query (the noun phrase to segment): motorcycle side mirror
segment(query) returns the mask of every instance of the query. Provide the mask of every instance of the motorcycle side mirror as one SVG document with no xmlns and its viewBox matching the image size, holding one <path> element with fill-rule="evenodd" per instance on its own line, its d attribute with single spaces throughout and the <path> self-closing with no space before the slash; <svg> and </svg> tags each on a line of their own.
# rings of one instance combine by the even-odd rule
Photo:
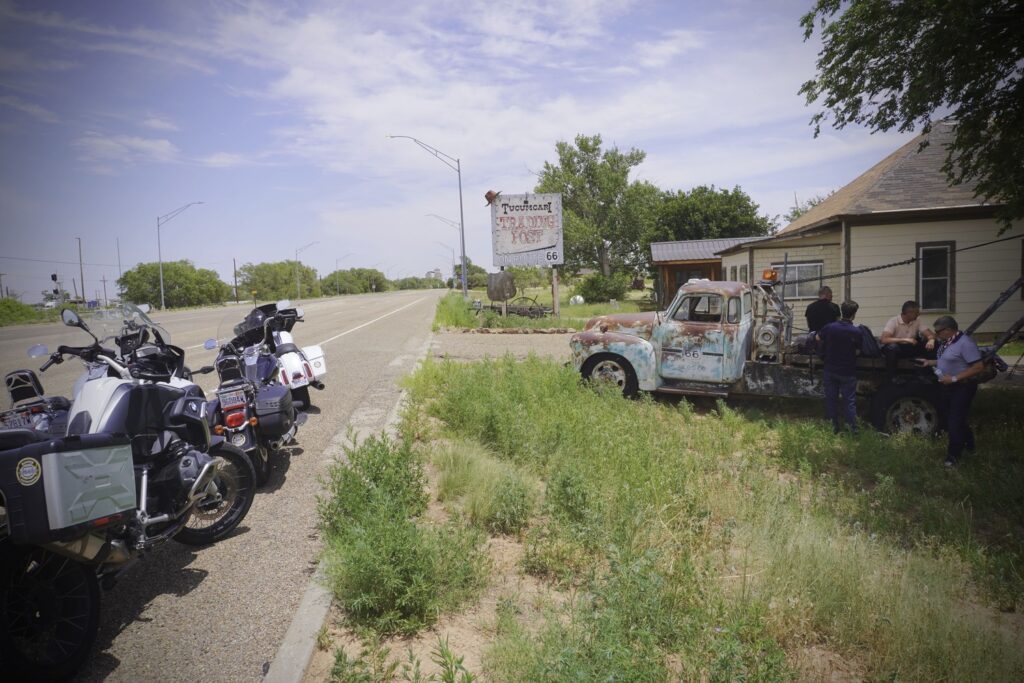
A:
<svg viewBox="0 0 1024 683">
<path fill-rule="evenodd" d="M 295 310 L 298 318 L 302 318 L 304 314 L 303 308 L 301 307 L 296 307 Z"/>
<path fill-rule="evenodd" d="M 278 311 L 285 309 L 292 307 L 291 306 L 290 300 L 286 299 L 282 299 L 275 304 Z"/>
<path fill-rule="evenodd" d="M 49 355 L 48 347 L 43 344 L 34 344 L 28 348 L 27 352 L 29 357 L 33 358 L 37 358 L 42 357 Z"/>
<path fill-rule="evenodd" d="M 204 349 L 208 350 L 212 350 L 217 348 L 217 341 L 211 338 L 204 341 L 203 345 Z"/>
<path fill-rule="evenodd" d="M 151 307 L 148 303 L 142 303 L 144 304 L 140 304 L 136 307 L 143 313 L 149 314 Z"/>
<path fill-rule="evenodd" d="M 66 326 L 83 327 L 84 324 L 76 312 L 70 309 L 62 309 L 61 314 L 62 321 Z"/>
</svg>

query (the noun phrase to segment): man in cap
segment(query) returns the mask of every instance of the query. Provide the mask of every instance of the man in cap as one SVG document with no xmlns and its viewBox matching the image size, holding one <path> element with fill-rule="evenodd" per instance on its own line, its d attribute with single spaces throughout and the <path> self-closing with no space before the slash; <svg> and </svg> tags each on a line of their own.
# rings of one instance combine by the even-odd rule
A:
<svg viewBox="0 0 1024 683">
<path fill-rule="evenodd" d="M 955 466 L 963 455 L 973 453 L 975 446 L 975 439 L 969 424 L 970 407 L 979 387 L 975 378 L 984 368 L 981 353 L 973 339 L 959 330 L 957 322 L 952 316 L 942 316 L 934 322 L 935 333 L 940 342 L 936 360 L 917 359 L 918 364 L 935 367 L 939 382 L 944 385 L 948 404 L 948 444 L 945 465 L 949 467 Z"/>
</svg>

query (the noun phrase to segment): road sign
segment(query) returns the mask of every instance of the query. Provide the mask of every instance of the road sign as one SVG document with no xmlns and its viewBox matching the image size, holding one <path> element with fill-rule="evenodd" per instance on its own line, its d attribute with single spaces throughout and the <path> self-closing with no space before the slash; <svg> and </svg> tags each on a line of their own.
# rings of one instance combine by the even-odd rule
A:
<svg viewBox="0 0 1024 683">
<path fill-rule="evenodd" d="M 494 266 L 518 266 L 559 265 L 564 263 L 561 194 L 557 193 L 538 194 L 500 195 L 491 203 L 493 262 Z"/>
</svg>

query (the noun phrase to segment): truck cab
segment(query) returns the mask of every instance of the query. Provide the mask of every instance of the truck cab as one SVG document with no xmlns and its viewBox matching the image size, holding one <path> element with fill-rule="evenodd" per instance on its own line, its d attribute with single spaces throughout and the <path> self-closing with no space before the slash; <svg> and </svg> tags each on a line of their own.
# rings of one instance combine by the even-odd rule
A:
<svg viewBox="0 0 1024 683">
<path fill-rule="evenodd" d="M 746 362 L 750 356 L 754 325 L 753 297 L 750 286 L 740 282 L 692 280 L 680 288 L 668 308 L 661 312 L 599 316 L 589 321 L 583 331 L 573 336 L 570 343 L 575 367 L 587 378 L 593 377 L 618 384 L 628 396 L 639 390 L 719 396 L 727 396 L 731 386 L 742 378 Z"/>
</svg>

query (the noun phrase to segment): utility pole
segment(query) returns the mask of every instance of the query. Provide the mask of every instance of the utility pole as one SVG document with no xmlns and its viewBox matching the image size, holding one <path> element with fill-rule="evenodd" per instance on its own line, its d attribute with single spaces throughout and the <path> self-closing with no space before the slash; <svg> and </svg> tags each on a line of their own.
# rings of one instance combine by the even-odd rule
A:
<svg viewBox="0 0 1024 683">
<path fill-rule="evenodd" d="M 77 301 L 78 297 L 78 292 L 76 282 L 74 278 L 72 276 L 72 278 L 74 297 Z"/>
<path fill-rule="evenodd" d="M 237 278 L 237 269 L 236 260 L 233 256 L 233 268 L 234 290 L 236 304 L 239 303 L 238 291 Z"/>
<path fill-rule="evenodd" d="M 118 261 L 118 266 L 119 280 L 123 275 L 121 267 L 121 262 L 119 244 L 119 238 L 116 238 L 116 245 Z"/>
<path fill-rule="evenodd" d="M 103 283 L 103 293 L 104 307 L 108 307 L 108 301 L 107 297 L 106 284 L 107 281 L 104 274 L 100 281 Z"/>
<path fill-rule="evenodd" d="M 0 273 L 0 294 L 2 294 L 4 290 L 3 289 L 2 282 L 2 278 L 5 273 Z"/>
<path fill-rule="evenodd" d="M 80 276 L 80 283 L 82 287 L 82 294 L 83 304 L 85 301 L 86 295 L 86 291 L 84 283 L 84 275 L 82 265 L 82 251 L 81 238 L 79 237 L 75 237 L 78 241 L 79 254 Z"/>
</svg>

